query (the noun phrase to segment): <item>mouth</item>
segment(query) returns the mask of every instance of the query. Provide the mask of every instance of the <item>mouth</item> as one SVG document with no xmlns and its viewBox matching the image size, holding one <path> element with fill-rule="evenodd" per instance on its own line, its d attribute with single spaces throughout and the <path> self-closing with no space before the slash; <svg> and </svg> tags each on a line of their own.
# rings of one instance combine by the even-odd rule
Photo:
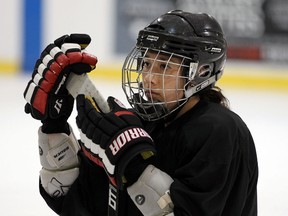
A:
<svg viewBox="0 0 288 216">
<path fill-rule="evenodd" d="M 146 96 L 148 100 L 153 101 L 159 101 L 159 96 L 161 95 L 157 92 L 149 90 L 146 90 L 145 92 L 145 96 Z"/>
</svg>

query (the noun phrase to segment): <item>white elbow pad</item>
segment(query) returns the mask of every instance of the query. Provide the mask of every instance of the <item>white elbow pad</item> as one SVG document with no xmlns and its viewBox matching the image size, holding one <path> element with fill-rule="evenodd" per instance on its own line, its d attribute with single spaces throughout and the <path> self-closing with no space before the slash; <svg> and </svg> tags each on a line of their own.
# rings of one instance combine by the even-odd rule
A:
<svg viewBox="0 0 288 216">
<path fill-rule="evenodd" d="M 163 172 L 152 165 L 149 165 L 144 171 L 136 182 L 131 186 L 127 188 L 128 193 L 135 204 L 144 216 L 152 216 L 173 215 L 173 204 L 170 195 L 170 185 L 172 184 L 173 180 L 169 175 Z"/>
<path fill-rule="evenodd" d="M 38 140 L 39 146 L 40 162 L 43 168 L 47 170 L 64 170 L 72 168 L 78 166 L 79 162 L 78 158 L 77 153 L 79 149 L 79 145 L 77 140 L 73 133 L 72 128 L 69 128 L 71 132 L 69 136 L 67 134 L 63 133 L 46 134 L 42 132 L 40 127 L 38 131 L 38 136 L 39 136 Z"/>
<path fill-rule="evenodd" d="M 68 170 L 52 171 L 47 170 L 43 168 L 40 172 L 40 178 L 41 184 L 45 191 L 52 197 L 59 197 L 65 195 L 78 176 L 79 174 L 79 168 L 76 167 Z"/>
</svg>

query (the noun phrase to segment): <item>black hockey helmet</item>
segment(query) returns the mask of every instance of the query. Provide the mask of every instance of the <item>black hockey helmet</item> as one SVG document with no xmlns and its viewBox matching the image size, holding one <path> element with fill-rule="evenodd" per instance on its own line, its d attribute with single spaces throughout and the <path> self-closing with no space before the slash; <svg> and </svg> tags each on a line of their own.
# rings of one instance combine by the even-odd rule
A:
<svg viewBox="0 0 288 216">
<path fill-rule="evenodd" d="M 122 70 L 122 86 L 128 100 L 131 105 L 141 117 L 147 120 L 156 120 L 165 117 L 186 103 L 191 96 L 208 87 L 213 87 L 216 81 L 221 77 L 226 59 L 226 53 L 227 47 L 223 32 L 219 24 L 211 15 L 204 13 L 191 13 L 180 10 L 173 10 L 162 15 L 156 19 L 143 29 L 139 31 L 136 46 L 126 58 Z M 186 84 L 183 88 L 184 96 L 173 101 L 150 101 L 145 98 L 141 76 L 142 71 L 141 66 L 146 54 L 151 51 L 160 54 L 177 57 L 182 59 L 181 67 L 183 73 L 176 78 L 182 78 L 186 80 Z M 172 110 L 167 109 L 167 103 L 178 103 Z M 164 80 L 165 74 L 162 75 Z"/>
<path fill-rule="evenodd" d="M 199 62 L 199 66 L 203 63 L 214 63 L 214 72 L 213 74 L 221 72 L 226 59 L 226 52 L 227 48 L 222 29 L 217 21 L 212 16 L 205 13 L 191 13 L 180 10 L 174 10 L 163 15 L 156 19 L 141 31 L 139 33 L 137 41 L 137 46 L 142 47 L 147 47 L 155 49 L 163 50 L 189 57 L 191 58 L 193 62 Z"/>
</svg>

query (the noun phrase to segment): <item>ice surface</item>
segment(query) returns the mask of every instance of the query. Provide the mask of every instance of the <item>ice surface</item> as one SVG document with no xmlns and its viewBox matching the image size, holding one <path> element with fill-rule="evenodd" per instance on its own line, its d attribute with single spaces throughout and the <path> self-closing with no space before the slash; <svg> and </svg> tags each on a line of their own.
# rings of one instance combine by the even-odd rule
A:
<svg viewBox="0 0 288 216">
<path fill-rule="evenodd" d="M 0 76 L 0 99 L 1 103 L 0 110 L 1 151 L 0 162 L 1 167 L 0 190 L 0 215 L 7 216 L 50 216 L 55 215 L 46 205 L 39 194 L 38 189 L 38 177 L 40 166 L 38 155 L 37 132 L 40 123 L 34 120 L 28 115 L 24 113 L 23 109 L 25 102 L 23 98 L 23 92 L 29 77 L 12 76 L 12 77 Z M 242 117 L 250 129 L 254 137 L 258 154 L 259 166 L 260 169 L 258 189 L 259 215 L 264 216 L 286 216 L 288 211 L 288 175 L 287 171 L 288 159 L 288 113 L 288 92 L 271 92 L 260 90 L 249 90 L 231 89 L 224 88 L 224 92 L 230 100 L 232 109 Z M 103 93 L 104 96 L 112 95 L 125 102 L 124 94 L 123 94 L 119 83 L 96 80 L 96 84 Z M 74 122 L 75 113 L 73 113 L 70 123 L 74 126 L 74 130 L 77 134 L 77 129 Z"/>
</svg>

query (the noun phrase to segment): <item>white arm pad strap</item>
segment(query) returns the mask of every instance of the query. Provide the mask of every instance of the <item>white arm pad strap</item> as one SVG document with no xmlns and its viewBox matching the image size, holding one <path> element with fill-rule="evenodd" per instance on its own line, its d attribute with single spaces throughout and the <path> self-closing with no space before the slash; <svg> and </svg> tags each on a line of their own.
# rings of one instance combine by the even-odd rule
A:
<svg viewBox="0 0 288 216">
<path fill-rule="evenodd" d="M 149 165 L 144 171 L 136 182 L 131 186 L 127 188 L 128 193 L 135 204 L 144 216 L 152 216 L 173 215 L 173 204 L 170 195 L 169 190 L 173 180 L 169 175 L 163 172 L 152 165 Z"/>
<path fill-rule="evenodd" d="M 40 172 L 40 177 L 41 183 L 43 187 L 48 194 L 52 196 L 57 196 L 65 195 L 70 187 L 78 176 L 79 172 L 79 160 L 77 154 L 79 149 L 79 145 L 77 140 L 73 133 L 72 128 L 69 128 L 71 132 L 69 136 L 67 134 L 63 133 L 46 134 L 42 132 L 40 127 L 38 131 L 38 140 L 39 146 L 40 162 L 43 168 Z"/>
</svg>

